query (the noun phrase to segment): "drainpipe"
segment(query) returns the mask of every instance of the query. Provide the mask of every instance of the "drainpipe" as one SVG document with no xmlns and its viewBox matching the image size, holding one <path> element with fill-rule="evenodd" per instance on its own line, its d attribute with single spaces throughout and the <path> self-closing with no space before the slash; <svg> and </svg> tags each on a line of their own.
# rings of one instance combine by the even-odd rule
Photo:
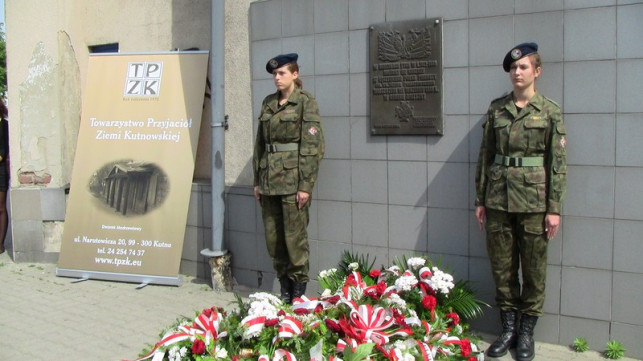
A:
<svg viewBox="0 0 643 361">
<path fill-rule="evenodd" d="M 229 292 L 232 288 L 231 257 L 223 243 L 225 204 L 225 139 L 224 134 L 227 123 L 224 106 L 225 48 L 225 0 L 211 0 L 211 47 L 209 59 L 209 72 L 208 76 L 211 82 L 211 95 L 210 99 L 211 111 L 211 132 L 212 136 L 211 161 L 212 170 L 211 177 L 212 219 L 212 239 L 211 248 L 202 250 L 201 254 L 209 258 L 212 275 L 212 287 L 218 291 L 223 289 Z"/>
</svg>

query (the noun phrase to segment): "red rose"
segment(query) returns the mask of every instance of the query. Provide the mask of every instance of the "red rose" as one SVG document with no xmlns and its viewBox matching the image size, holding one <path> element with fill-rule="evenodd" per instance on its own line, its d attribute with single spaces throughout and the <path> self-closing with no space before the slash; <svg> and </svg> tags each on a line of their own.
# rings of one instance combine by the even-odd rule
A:
<svg viewBox="0 0 643 361">
<path fill-rule="evenodd" d="M 319 304 L 315 307 L 314 312 L 314 313 L 318 314 L 322 313 L 324 309 L 322 304 Z"/>
<path fill-rule="evenodd" d="M 272 327 L 278 324 L 279 320 L 278 318 L 272 318 L 274 319 L 269 319 L 265 321 L 264 325 L 267 327 Z"/>
<path fill-rule="evenodd" d="M 206 309 L 205 308 L 202 312 L 203 315 L 207 317 L 210 317 L 212 314 L 212 309 L 210 308 Z"/>
<path fill-rule="evenodd" d="M 232 361 L 239 361 L 239 356 L 237 355 L 232 357 Z"/>
<path fill-rule="evenodd" d="M 338 295 L 332 295 L 334 296 L 330 297 L 327 301 L 332 304 L 334 305 L 335 304 L 340 300 L 340 296 Z"/>
<path fill-rule="evenodd" d="M 191 350 L 192 354 L 194 354 L 199 355 L 204 353 L 206 349 L 206 346 L 202 339 L 196 339 L 192 345 Z"/>
<path fill-rule="evenodd" d="M 433 311 L 435 308 L 437 304 L 437 301 L 435 297 L 431 295 L 427 295 L 426 297 L 425 295 L 421 302 L 424 307 L 429 310 Z"/>
<path fill-rule="evenodd" d="M 280 316 L 284 316 L 286 314 L 284 310 L 282 309 L 279 310 L 277 315 Z"/>
<path fill-rule="evenodd" d="M 381 275 L 381 271 L 379 270 L 372 270 L 369 274 L 370 277 L 374 279 L 376 279 Z"/>
<path fill-rule="evenodd" d="M 451 325 L 453 326 L 457 325 L 460 321 L 460 319 L 458 315 L 456 313 L 452 312 L 451 313 L 447 313 L 444 317 L 448 319 L 448 318 L 452 319 Z"/>
<path fill-rule="evenodd" d="M 466 357 L 470 355 L 472 351 L 471 344 L 469 340 L 467 339 L 462 339 L 460 342 L 462 356 Z"/>
</svg>

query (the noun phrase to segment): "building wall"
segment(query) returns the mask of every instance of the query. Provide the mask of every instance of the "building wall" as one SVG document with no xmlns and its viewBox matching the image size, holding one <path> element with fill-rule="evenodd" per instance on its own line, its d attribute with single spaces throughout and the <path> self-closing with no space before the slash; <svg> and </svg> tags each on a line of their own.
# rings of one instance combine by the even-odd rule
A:
<svg viewBox="0 0 643 361">
<path fill-rule="evenodd" d="M 419 252 L 444 261 L 458 278 L 471 279 L 484 300 L 493 305 L 493 286 L 484 241 L 473 217 L 473 177 L 481 135 L 481 122 L 489 102 L 512 88 L 500 65 L 505 52 L 518 42 L 537 41 L 540 45 L 545 67 L 537 89 L 562 105 L 569 136 L 568 148 L 569 180 L 561 233 L 549 246 L 546 312 L 535 331 L 538 340 L 569 345 L 575 337 L 586 337 L 592 348 L 600 350 L 609 338 L 624 342 L 629 357 L 643 358 L 643 319 L 639 308 L 643 301 L 643 267 L 637 256 L 643 252 L 643 194 L 636 188 L 643 183 L 643 146 L 638 137 L 643 130 L 643 83 L 642 2 L 621 0 L 289 0 L 239 1 L 226 1 L 226 112 L 230 117 L 230 128 L 226 134 L 226 202 L 225 243 L 233 258 L 233 275 L 239 283 L 270 290 L 275 288 L 274 271 L 265 250 L 260 210 L 252 196 L 250 163 L 253 135 L 261 99 L 275 88 L 263 65 L 276 53 L 299 52 L 304 87 L 316 95 L 322 115 L 328 148 L 310 209 L 311 277 L 336 264 L 343 250 L 369 255 L 381 264 L 389 264 L 395 257 Z M 209 48 L 209 0 L 86 1 L 56 0 L 45 9 L 35 0 L 6 0 L 11 124 L 12 169 L 11 212 L 16 260 L 56 261 L 64 215 L 65 190 L 71 171 L 88 45 L 118 41 L 122 51 L 162 51 L 195 46 Z M 378 22 L 443 17 L 445 136 L 369 136 L 368 27 Z M 211 240 L 208 120 L 203 122 L 180 273 L 209 277 L 209 268 L 199 253 Z M 497 331 L 497 311 L 491 310 L 473 326 L 485 331 Z M 30 178 L 40 184 L 21 184 L 19 174 L 31 171 Z"/>
<path fill-rule="evenodd" d="M 639 317 L 642 302 L 643 269 L 637 255 L 643 251 L 639 235 L 643 228 L 643 193 L 635 191 L 643 181 L 643 145 L 638 139 L 643 127 L 643 43 L 639 40 L 643 30 L 643 3 L 639 1 L 419 0 L 267 0 L 250 5 L 252 95 L 255 120 L 263 97 L 274 90 L 270 75 L 264 71 L 264 63 L 277 53 L 298 52 L 304 87 L 316 95 L 322 116 L 328 151 L 321 167 L 312 207 L 310 232 L 312 256 L 311 275 L 336 264 L 343 249 L 377 257 L 377 263 L 388 264 L 397 256 L 420 252 L 447 263 L 458 278 L 472 279 L 483 299 L 493 305 L 493 287 L 483 234 L 474 222 L 474 177 L 483 117 L 491 100 L 511 90 L 511 82 L 500 66 L 505 53 L 518 42 L 537 41 L 545 65 L 536 88 L 562 106 L 568 131 L 569 186 L 563 213 L 563 229 L 549 247 L 547 296 L 544 313 L 536 330 L 538 340 L 568 345 L 577 337 L 585 337 L 594 349 L 602 349 L 609 339 L 623 341 L 630 357 L 643 357 L 643 318 Z M 443 17 L 445 136 L 370 136 L 369 127 L 368 27 L 375 23 Z M 264 280 L 271 267 L 262 248 L 261 221 L 251 224 L 247 220 L 260 219 L 259 211 L 249 194 L 228 194 L 228 242 L 235 258 L 251 249 L 261 262 L 243 259 L 234 262 L 236 279 L 256 283 L 257 268 Z M 497 311 L 491 310 L 473 326 L 488 331 L 498 330 Z"/>
</svg>

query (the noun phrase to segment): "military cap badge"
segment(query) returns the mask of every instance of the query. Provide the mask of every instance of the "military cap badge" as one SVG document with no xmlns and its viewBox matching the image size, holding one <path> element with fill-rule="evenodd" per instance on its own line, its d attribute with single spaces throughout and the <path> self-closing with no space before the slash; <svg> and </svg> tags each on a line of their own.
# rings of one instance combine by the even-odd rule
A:
<svg viewBox="0 0 643 361">
<path fill-rule="evenodd" d="M 298 58 L 298 54 L 294 53 L 290 53 L 286 54 L 281 54 L 276 56 L 268 61 L 266 65 L 266 71 L 271 74 L 272 74 L 275 69 L 279 68 L 284 65 L 291 63 L 295 63 Z"/>
<path fill-rule="evenodd" d="M 512 48 L 505 56 L 503 63 L 503 68 L 506 73 L 510 71 L 511 64 L 515 61 L 524 57 L 530 54 L 538 52 L 538 44 L 531 42 L 527 43 L 522 43 Z"/>
</svg>

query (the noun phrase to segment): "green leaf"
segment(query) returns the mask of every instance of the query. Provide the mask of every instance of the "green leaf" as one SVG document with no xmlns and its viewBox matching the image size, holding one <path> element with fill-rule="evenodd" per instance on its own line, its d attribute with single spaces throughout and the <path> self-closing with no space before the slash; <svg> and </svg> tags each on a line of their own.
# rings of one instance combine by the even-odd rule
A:
<svg viewBox="0 0 643 361">
<path fill-rule="evenodd" d="M 361 361 L 365 359 L 370 355 L 375 344 L 373 343 L 363 343 L 357 347 L 354 352 L 348 345 L 344 350 L 343 355 L 344 353 L 344 361 Z"/>
</svg>

